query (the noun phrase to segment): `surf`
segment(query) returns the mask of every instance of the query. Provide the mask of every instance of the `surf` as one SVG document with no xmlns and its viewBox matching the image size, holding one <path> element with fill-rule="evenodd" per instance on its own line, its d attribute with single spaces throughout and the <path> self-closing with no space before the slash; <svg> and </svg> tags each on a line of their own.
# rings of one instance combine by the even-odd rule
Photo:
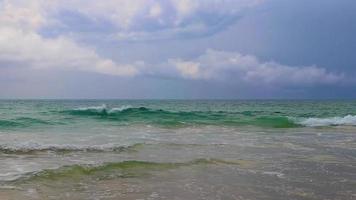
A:
<svg viewBox="0 0 356 200">
<path fill-rule="evenodd" d="M 313 118 L 298 119 L 294 120 L 298 123 L 304 126 L 313 127 L 340 126 L 356 126 L 356 116 L 354 115 L 347 115 L 343 117 L 337 117 L 321 118 L 317 118 L 311 117 Z"/>
</svg>

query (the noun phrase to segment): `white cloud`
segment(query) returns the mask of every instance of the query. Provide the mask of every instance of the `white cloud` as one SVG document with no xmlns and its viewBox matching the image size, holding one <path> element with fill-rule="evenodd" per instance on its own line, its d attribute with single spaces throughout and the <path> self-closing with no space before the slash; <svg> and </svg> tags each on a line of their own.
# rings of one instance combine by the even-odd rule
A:
<svg viewBox="0 0 356 200">
<path fill-rule="evenodd" d="M 45 18 L 44 18 L 41 6 L 37 1 L 18 1 L 16 0 L 12 1 L 6 0 L 0 1 L 0 24 L 3 28 L 3 26 L 9 26 L 21 29 L 36 29 L 44 25 L 46 22 Z"/>
<path fill-rule="evenodd" d="M 141 63 L 127 64 L 117 63 L 110 59 L 104 58 L 97 54 L 95 50 L 86 46 L 80 45 L 70 38 L 63 36 L 59 36 L 55 38 L 44 38 L 38 33 L 42 28 L 50 25 L 55 26 L 61 23 L 61 19 L 57 15 L 63 11 L 70 11 L 79 13 L 95 22 L 103 20 L 111 22 L 117 29 L 116 38 L 122 40 L 168 39 L 173 35 L 178 35 L 186 33 L 195 34 L 210 31 L 210 21 L 205 19 L 203 15 L 220 16 L 234 16 L 242 10 L 260 4 L 264 0 L 197 0 L 193 1 L 187 0 L 109 0 L 99 2 L 95 0 L 0 0 L 0 62 L 12 63 L 16 65 L 25 65 L 35 69 L 54 68 L 58 69 L 87 71 L 118 76 L 133 76 L 139 74 L 179 76 L 184 78 L 210 80 L 270 84 L 305 85 L 337 83 L 342 80 L 344 76 L 331 73 L 322 68 L 314 66 L 300 66 L 294 67 L 272 62 L 263 62 L 254 56 L 241 54 L 234 52 L 229 52 L 209 50 L 203 55 L 193 60 L 187 60 L 177 59 L 168 61 L 168 69 L 158 68 L 150 68 Z M 146 30 L 146 22 L 150 26 L 157 27 L 153 30 Z"/>
<path fill-rule="evenodd" d="M 179 71 L 182 76 L 186 78 L 191 78 L 196 79 L 200 78 L 201 74 L 200 63 L 194 62 L 184 61 L 176 60 L 172 60 L 171 63 L 173 63 Z"/>
<path fill-rule="evenodd" d="M 95 23 L 106 21 L 112 24 L 116 28 L 115 39 L 124 40 L 135 40 L 168 39 L 174 36 L 187 33 L 196 34 L 209 31 L 209 21 L 199 15 L 203 13 L 213 15 L 230 15 L 244 8 L 254 6 L 263 0 L 223 0 L 218 2 L 214 0 L 197 0 L 193 1 L 187 0 L 108 0 L 99 2 L 94 0 L 0 0 L 0 62 L 12 63 L 14 65 L 24 65 L 39 69 L 50 68 L 66 69 L 88 71 L 113 75 L 131 76 L 139 73 L 138 68 L 142 67 L 142 63 L 137 66 L 133 65 L 118 64 L 111 60 L 99 56 L 94 49 L 81 45 L 64 33 L 53 38 L 45 38 L 40 34 L 42 29 L 50 27 L 52 29 L 68 26 L 61 18 L 61 12 L 71 12 L 80 14 Z"/>
<path fill-rule="evenodd" d="M 160 4 L 156 3 L 157 4 L 153 4 L 149 11 L 149 16 L 153 18 L 155 18 L 159 17 L 162 13 L 162 8 Z"/>
<path fill-rule="evenodd" d="M 13 64 L 11 65 L 24 65 L 24 67 L 29 67 L 35 69 L 48 69 L 52 68 L 68 70 L 76 70 L 87 71 L 111 75 L 126 76 L 131 76 L 137 74 L 138 72 L 134 66 L 128 65 L 120 65 L 115 63 L 109 59 L 102 58 L 95 53 L 95 51 L 88 48 L 81 47 L 69 39 L 62 37 L 51 39 L 45 39 L 36 33 L 12 28 L 0 28 L 0 61 Z"/>
<path fill-rule="evenodd" d="M 342 74 L 335 74 L 327 71 L 326 69 L 314 66 L 290 66 L 284 65 L 274 62 L 263 62 L 254 56 L 250 55 L 243 55 L 239 53 L 211 50 L 207 50 L 205 54 L 193 60 L 185 61 L 180 59 L 172 60 L 169 63 L 175 67 L 178 73 L 184 78 L 208 80 L 215 80 L 233 82 L 242 82 L 259 85 L 261 84 L 278 85 L 307 85 L 328 84 L 332 84 L 343 81 L 344 77 Z"/>
<path fill-rule="evenodd" d="M 14 0 L 10 1 L 6 0 L 0 2 L 0 62 L 15 65 L 20 65 L 37 69 L 51 68 L 86 71 L 119 76 L 132 76 L 138 73 L 137 69 L 131 65 L 116 64 L 113 60 L 103 58 L 96 53 L 93 49 L 79 45 L 74 41 L 68 38 L 60 36 L 56 38 L 44 38 L 37 32 L 40 27 L 51 22 L 51 20 L 46 19 L 43 10 L 47 6 L 49 9 L 50 5 L 43 1 L 32 1 Z"/>
</svg>

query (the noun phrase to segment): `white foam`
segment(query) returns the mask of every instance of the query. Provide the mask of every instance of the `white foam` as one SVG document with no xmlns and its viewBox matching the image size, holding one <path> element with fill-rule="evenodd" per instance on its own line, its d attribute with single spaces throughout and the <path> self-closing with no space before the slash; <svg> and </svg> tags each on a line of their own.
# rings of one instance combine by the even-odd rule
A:
<svg viewBox="0 0 356 200">
<path fill-rule="evenodd" d="M 279 178 L 283 178 L 285 175 L 283 173 L 279 172 L 269 171 L 264 171 L 266 172 L 262 172 L 262 174 L 273 176 L 277 176 Z"/>
<path fill-rule="evenodd" d="M 118 108 L 113 108 L 108 111 L 109 113 L 113 113 L 125 111 L 126 110 L 131 108 L 133 107 L 129 105 L 126 105 L 122 106 Z"/>
<path fill-rule="evenodd" d="M 94 110 L 100 112 L 107 110 L 107 108 L 106 104 L 104 104 L 100 106 L 84 107 L 83 107 L 75 109 L 75 110 L 79 111 L 83 111 Z"/>
<path fill-rule="evenodd" d="M 297 123 L 302 125 L 305 126 L 311 127 L 326 126 L 340 126 L 344 125 L 345 126 L 355 126 L 356 124 L 356 116 L 352 115 L 346 115 L 348 116 L 340 117 L 322 118 L 310 118 L 299 120 L 297 120 Z"/>
<path fill-rule="evenodd" d="M 121 145 L 110 143 L 111 144 L 95 145 L 90 145 L 58 144 L 48 144 L 32 143 L 34 142 L 26 143 L 27 142 L 19 144 L 14 145 L 4 144 L 0 144 L 0 150 L 13 151 L 13 152 L 20 151 L 24 152 L 35 151 L 42 151 L 46 150 L 51 151 L 63 150 L 74 151 L 113 151 L 117 150 L 121 148 L 127 148 L 131 146 L 129 145 Z"/>
<path fill-rule="evenodd" d="M 105 112 L 109 113 L 110 114 L 124 111 L 125 110 L 132 108 L 132 106 L 128 105 L 124 105 L 120 107 L 114 108 L 108 108 L 106 104 L 104 104 L 100 106 L 84 107 L 83 107 L 75 109 L 77 111 L 92 111 L 100 113 Z"/>
</svg>

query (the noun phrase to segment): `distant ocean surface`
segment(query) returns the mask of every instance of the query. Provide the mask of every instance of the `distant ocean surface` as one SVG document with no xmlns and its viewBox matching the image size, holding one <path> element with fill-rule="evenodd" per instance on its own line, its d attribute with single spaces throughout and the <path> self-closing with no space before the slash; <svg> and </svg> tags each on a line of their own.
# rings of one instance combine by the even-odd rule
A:
<svg viewBox="0 0 356 200">
<path fill-rule="evenodd" d="M 0 199 L 274 199 L 356 199 L 356 101 L 235 100 L 42 100 L 0 100 Z"/>
</svg>

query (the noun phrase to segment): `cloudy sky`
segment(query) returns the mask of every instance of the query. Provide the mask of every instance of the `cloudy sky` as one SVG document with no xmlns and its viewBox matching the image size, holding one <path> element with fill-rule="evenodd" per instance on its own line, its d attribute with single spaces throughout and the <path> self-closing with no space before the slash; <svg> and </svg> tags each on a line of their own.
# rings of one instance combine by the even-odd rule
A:
<svg viewBox="0 0 356 200">
<path fill-rule="evenodd" d="M 355 0 L 149 0 L 0 0 L 0 98 L 172 98 L 356 98 L 356 4 Z"/>
</svg>

